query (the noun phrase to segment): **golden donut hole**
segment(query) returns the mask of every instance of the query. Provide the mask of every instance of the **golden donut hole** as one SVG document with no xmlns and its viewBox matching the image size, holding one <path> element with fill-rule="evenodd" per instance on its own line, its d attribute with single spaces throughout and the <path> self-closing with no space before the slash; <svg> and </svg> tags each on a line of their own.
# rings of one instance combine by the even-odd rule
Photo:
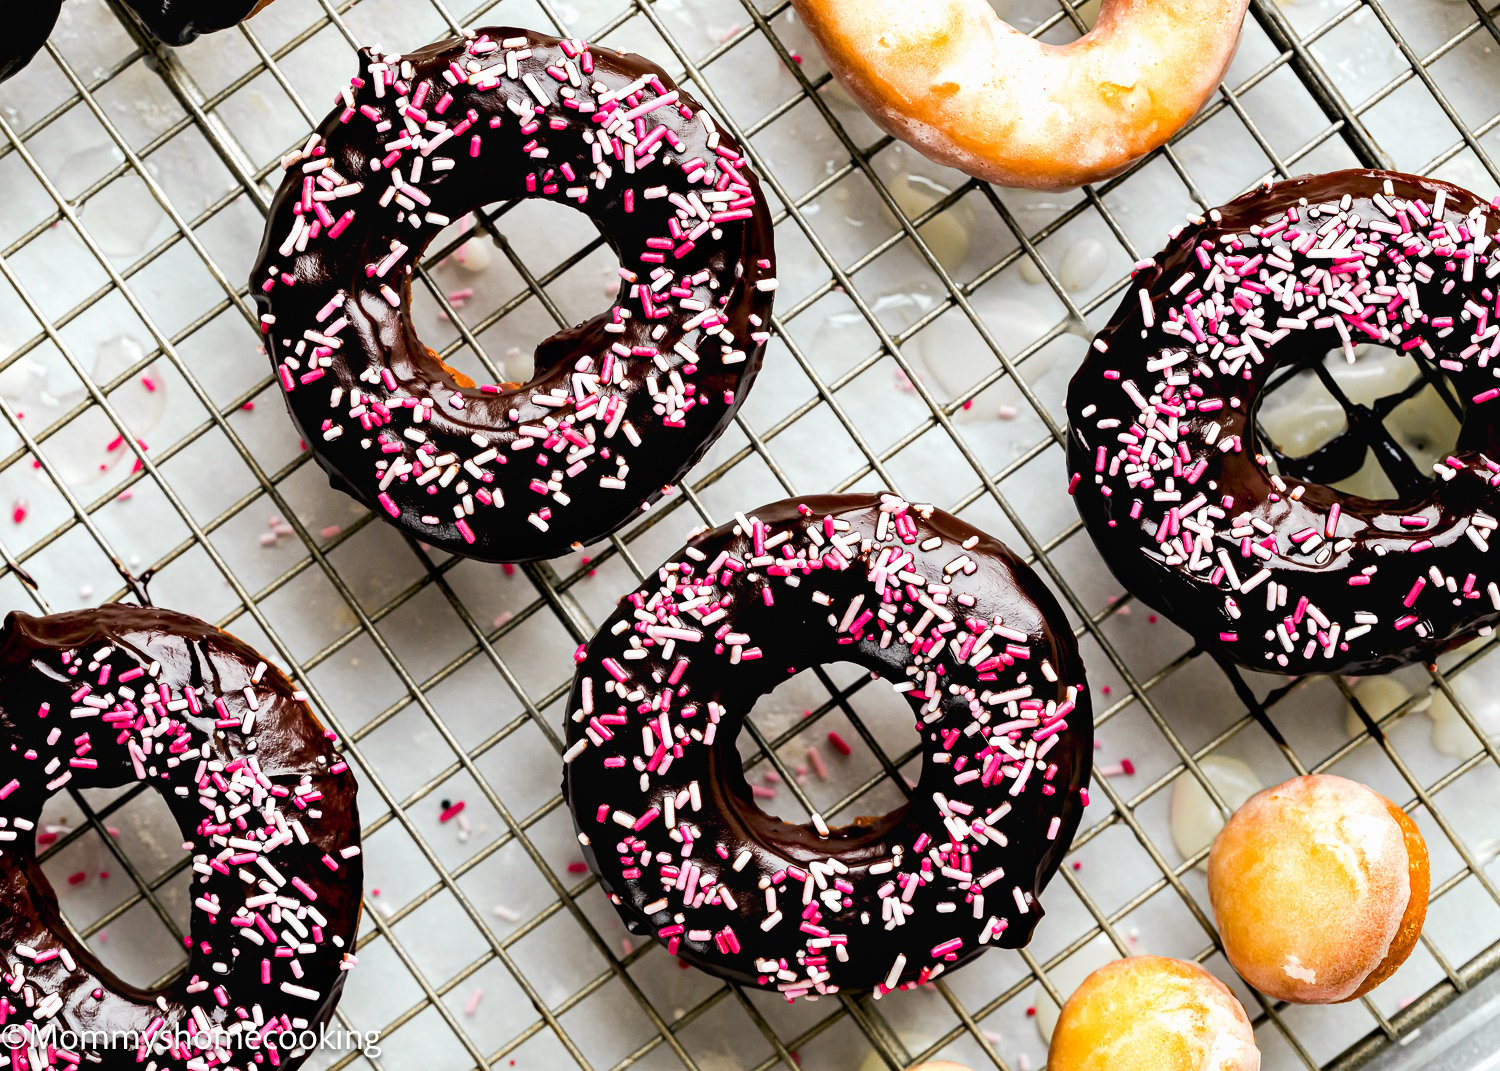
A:
<svg viewBox="0 0 1500 1071">
<path fill-rule="evenodd" d="M 1331 774 L 1297 777 L 1251 796 L 1220 831 L 1210 852 L 1208 874 L 1210 900 L 1229 962 L 1249 984 L 1271 997 L 1295 1003 L 1341 1003 L 1364 995 L 1391 975 L 1410 954 L 1421 934 L 1431 881 L 1425 840 L 1408 814 L 1369 787 Z"/>
</svg>

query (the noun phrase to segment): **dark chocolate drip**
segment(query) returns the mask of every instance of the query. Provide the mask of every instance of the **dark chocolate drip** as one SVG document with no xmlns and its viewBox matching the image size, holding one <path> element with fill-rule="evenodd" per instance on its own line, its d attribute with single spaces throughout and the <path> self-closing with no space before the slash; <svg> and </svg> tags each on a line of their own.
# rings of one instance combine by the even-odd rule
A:
<svg viewBox="0 0 1500 1071">
<path fill-rule="evenodd" d="M 1306 455 L 1294 456 L 1284 454 L 1263 436 L 1257 436 L 1259 448 L 1275 460 L 1278 472 L 1303 482 L 1331 484 L 1353 477 L 1363 468 L 1366 457 L 1372 454 L 1400 497 L 1416 497 L 1430 488 L 1432 476 L 1419 469 L 1383 422 L 1398 406 L 1414 397 L 1428 386 L 1427 379 L 1419 377 L 1404 389 L 1367 405 L 1348 399 L 1316 357 L 1312 366 L 1346 413 L 1348 426 L 1328 441 Z"/>
<path fill-rule="evenodd" d="M 191 617 L 155 609 L 115 604 L 40 618 L 12 612 L 0 634 L 0 753 L 7 754 L 0 775 L 0 833 L 15 831 L 0 846 L 0 891 L 7 905 L 0 917 L 0 955 L 8 980 L 21 970 L 39 1009 L 44 999 L 61 1001 L 46 1019 L 12 1001 L 12 1026 L 30 1017 L 74 1031 L 194 1033 L 196 1008 L 211 1028 L 234 1026 L 238 1011 L 259 1007 L 263 1024 L 282 1014 L 317 1025 L 329 1021 L 344 984 L 343 958 L 353 950 L 362 892 L 362 860 L 342 853 L 359 845 L 356 784 L 322 727 L 284 675 L 239 640 Z M 121 981 L 73 934 L 38 861 L 33 827 L 47 798 L 63 788 L 111 788 L 141 780 L 130 747 L 137 735 L 101 718 L 132 705 L 143 724 L 178 723 L 164 747 L 143 759 L 147 784 L 161 795 L 197 857 L 218 860 L 218 867 L 192 873 L 191 960 L 181 976 L 153 993 Z M 265 852 L 269 869 L 258 868 L 254 853 L 237 854 L 228 838 L 257 836 L 264 820 L 246 796 L 247 825 L 222 815 L 232 833 L 206 831 L 216 819 L 200 798 L 197 779 L 209 763 L 233 784 L 233 769 L 253 761 L 287 822 L 301 822 L 303 833 Z M 235 914 L 273 911 L 268 904 L 247 908 L 245 900 L 268 889 L 317 911 L 290 922 L 284 914 L 268 940 L 248 940 Z M 122 1069 L 143 1067 L 133 1047 L 102 1046 L 87 1050 L 84 1065 Z M 172 709 L 147 702 L 152 680 L 173 697 Z M 244 1066 L 258 1051 L 241 1039 L 234 1044 L 234 1066 Z M 175 709 L 186 688 L 198 689 L 202 709 Z M 253 713 L 253 733 L 215 725 Z M 279 1066 L 296 1068 L 306 1056 L 281 1052 Z M 272 953 L 289 939 L 298 941 L 293 958 Z M 216 898 L 220 910 L 210 913 L 196 900 Z M 237 803 L 225 793 L 218 798 L 228 813 Z M 74 738 L 89 734 L 83 759 Z M 299 807 L 288 796 L 311 791 Z M 161 1066 L 183 1066 L 168 1055 Z M 257 696 L 253 712 L 246 691 Z"/>
<path fill-rule="evenodd" d="M 770 212 L 737 143 L 656 65 L 635 56 L 511 28 L 492 28 L 385 60 L 401 76 L 376 88 L 388 68 L 367 52 L 361 82 L 320 127 L 314 155 L 296 160 L 273 206 L 251 289 L 267 321 L 267 346 L 295 422 L 332 482 L 414 537 L 451 552 L 498 562 L 553 557 L 619 529 L 685 474 L 729 423 L 760 368 L 775 286 Z M 628 276 L 613 307 L 542 342 L 529 383 L 476 386 L 438 361 L 415 335 L 408 314 L 412 265 L 443 224 L 496 201 L 535 196 L 583 210 L 596 223 Z M 319 234 L 283 254 L 326 161 L 355 195 L 317 202 Z M 548 234 L 510 235 L 519 246 L 547 247 Z M 403 128 L 426 141 L 391 150 Z M 419 424 L 409 415 L 418 399 L 431 403 Z M 330 329 L 338 335 L 336 349 L 317 356 Z M 381 133 L 372 128 L 372 115 L 393 124 Z"/>
<path fill-rule="evenodd" d="M 588 645 L 572 692 L 564 789 L 588 858 L 629 927 L 665 942 L 683 959 L 718 976 L 794 995 L 917 984 L 969 960 L 988 945 L 1025 945 L 1043 912 L 1037 899 L 1061 862 L 1080 819 L 1092 755 L 1092 706 L 1067 618 L 1040 579 L 1003 545 L 947 513 L 909 506 L 916 527 L 898 539 L 881 509 L 909 508 L 894 497 L 850 494 L 782 501 L 750 512 L 748 524 L 776 543 L 757 558 L 755 536 L 734 523 L 700 534 L 621 605 Z M 905 690 L 923 746 L 923 769 L 906 805 L 824 831 L 768 815 L 752 799 L 734 741 L 756 701 L 803 668 L 850 660 Z M 662 577 L 686 578 L 685 566 L 728 607 L 702 625 L 703 642 L 649 643 L 650 629 L 679 616 L 665 607 Z M 670 691 L 669 723 L 685 731 L 667 769 L 654 760 L 642 787 L 643 731 L 660 735 L 659 700 Z M 891 546 L 912 554 L 904 575 L 923 579 L 893 603 L 881 603 L 876 577 Z M 697 867 L 696 887 L 724 884 L 735 903 L 687 902 L 666 866 Z M 674 822 L 694 828 L 693 850 L 651 854 L 672 847 L 664 813 L 667 799 L 691 800 L 698 793 L 703 804 L 677 803 Z M 814 567 L 791 586 L 770 572 L 787 549 L 804 556 L 810 548 Z M 1034 773 L 990 743 L 992 728 L 1020 755 L 1035 731 L 1044 750 Z M 830 556 L 829 525 L 846 525 L 856 548 L 846 568 Z M 886 925 L 887 902 L 913 874 L 923 874 L 904 902 L 911 911 L 900 924 Z M 1018 699 L 1061 710 L 1060 725 L 1041 732 Z M 917 664 L 911 644 L 925 642 L 936 625 L 946 641 L 930 661 Z M 951 629 L 910 596 L 925 591 L 953 612 Z M 836 908 L 826 900 L 825 876 L 849 882 Z M 610 689 L 622 676 L 640 694 L 625 704 Z M 998 837 L 979 840 L 969 831 L 988 814 Z M 945 683 L 939 700 L 922 691 L 930 670 Z M 770 916 L 763 880 L 777 890 L 780 919 Z M 920 869 L 951 848 L 953 867 Z M 810 982 L 808 964 L 824 959 L 825 977 Z M 763 969 L 766 960 L 786 961 L 788 974 Z M 1009 631 L 976 633 L 998 621 Z"/>
<path fill-rule="evenodd" d="M 1496 230 L 1497 214 L 1476 195 L 1437 180 L 1377 171 L 1348 171 L 1275 183 L 1241 198 L 1186 229 L 1142 272 L 1070 384 L 1068 457 L 1078 509 L 1100 552 L 1122 584 L 1225 657 L 1257 668 L 1285 672 L 1376 672 L 1434 656 L 1500 621 L 1500 596 L 1488 540 L 1500 507 L 1495 478 L 1500 437 L 1491 416 L 1495 372 L 1476 355 L 1493 344 L 1474 311 L 1494 308 L 1496 292 L 1487 270 L 1494 247 L 1458 237 L 1460 224 Z M 1280 224 L 1289 209 L 1298 210 L 1301 236 L 1337 223 L 1344 197 L 1349 215 L 1407 230 L 1396 238 L 1383 231 L 1353 268 L 1369 277 L 1365 317 L 1371 325 L 1400 327 L 1383 341 L 1425 357 L 1464 402 L 1458 445 L 1437 474 L 1418 473 L 1378 423 L 1402 398 L 1393 396 L 1372 407 L 1352 406 L 1350 430 L 1304 459 L 1277 458 L 1283 477 L 1279 489 L 1259 460 L 1250 419 L 1269 377 L 1287 365 L 1309 362 L 1344 344 L 1331 319 L 1257 344 L 1262 357 L 1225 371 L 1250 322 L 1239 316 L 1216 325 L 1226 346 L 1215 357 L 1199 349 L 1197 336 L 1164 328 L 1206 280 L 1201 257 L 1271 254 L 1285 237 L 1262 240 L 1252 231 Z M 1143 443 L 1145 414 L 1127 384 L 1165 421 L 1171 410 L 1180 468 L 1154 470 L 1150 490 L 1141 490 L 1137 463 L 1124 456 L 1126 436 Z M 1194 511 L 1228 501 L 1204 555 L 1192 570 L 1179 531 L 1157 539 L 1172 507 L 1197 495 Z M 1325 483 L 1356 470 L 1367 441 L 1400 494 L 1395 500 L 1374 501 L 1333 491 Z M 1371 306 L 1396 279 L 1417 288 L 1415 309 L 1376 318 Z M 1243 291 L 1240 300 L 1265 312 L 1265 331 L 1304 309 Z M 1168 405 L 1162 401 L 1167 383 L 1157 361 L 1186 353 Z M 1431 214 L 1440 192 L 1448 232 L 1409 208 L 1417 201 Z M 1281 247 L 1299 273 L 1333 265 Z M 1267 560 L 1245 553 L 1247 544 L 1270 536 L 1278 550 Z M 1221 551 L 1237 569 L 1234 581 L 1217 568 Z M 1261 570 L 1286 589 L 1284 599 L 1267 590 Z M 1152 324 L 1143 317 L 1142 289 L 1153 308 Z M 1300 273 L 1299 280 L 1331 289 L 1321 278 Z M 1353 342 L 1377 342 L 1350 325 Z M 1250 449 L 1222 448 L 1239 435 Z M 1344 312 L 1338 307 L 1313 309 L 1313 316 Z M 1461 264 L 1472 255 L 1474 267 L 1468 280 Z M 1169 476 L 1177 489 L 1160 500 Z M 1256 588 L 1241 592 L 1237 584 L 1255 579 Z M 1239 284 L 1231 269 L 1225 295 Z M 1228 534 L 1237 517 L 1246 526 Z"/>
</svg>

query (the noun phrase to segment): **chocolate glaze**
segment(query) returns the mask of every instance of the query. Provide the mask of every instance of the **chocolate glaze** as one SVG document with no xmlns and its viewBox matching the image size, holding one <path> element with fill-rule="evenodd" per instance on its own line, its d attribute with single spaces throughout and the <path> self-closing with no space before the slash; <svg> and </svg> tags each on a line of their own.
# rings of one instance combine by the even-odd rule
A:
<svg viewBox="0 0 1500 1071">
<path fill-rule="evenodd" d="M 736 143 L 655 65 L 639 57 L 510 28 L 490 28 L 397 58 L 365 54 L 360 78 L 321 127 L 309 151 L 292 155 L 251 281 L 292 418 L 333 483 L 418 539 L 449 551 L 487 560 L 518 561 L 551 557 L 614 532 L 681 478 L 726 427 L 757 373 L 769 327 L 774 269 L 770 213 Z M 583 210 L 594 221 L 622 264 L 621 295 L 609 310 L 547 339 L 537 349 L 530 383 L 476 386 L 438 361 L 416 336 L 408 315 L 412 266 L 442 225 L 494 201 L 535 196 Z M 309 203 L 321 230 L 299 247 L 294 234 Z M 306 184 L 334 173 L 353 197 Z M 703 221 L 704 199 L 735 218 Z M 511 234 L 517 245 L 548 244 L 546 234 Z M 422 144 L 386 149 L 413 127 Z M 425 399 L 429 416 L 413 427 L 411 404 Z M 417 464 L 445 475 L 429 480 L 411 474 Z M 615 382 L 602 388 L 594 378 L 612 366 Z M 422 169 L 416 196 L 409 191 L 418 160 Z M 385 481 L 386 464 L 410 471 Z M 633 85 L 640 92 L 619 103 L 615 95 Z M 372 117 L 393 124 L 382 133 L 372 128 Z M 389 69 L 399 84 L 377 88 Z M 454 86 L 453 70 L 469 73 L 469 80 Z M 390 200 L 396 175 L 402 197 Z M 608 140 L 601 163 L 592 154 Z M 643 145 L 640 160 L 626 141 Z"/>
<path fill-rule="evenodd" d="M 11 6 L 11 26 L 5 45 L 0 48 L 0 82 L 8 79 L 28 64 L 42 48 L 56 23 L 61 7 L 61 0 L 39 0 L 37 2 Z"/>
<path fill-rule="evenodd" d="M 255 681 L 260 656 L 233 637 L 185 614 L 114 604 L 41 618 L 12 612 L 0 633 L 0 752 L 8 755 L 0 772 L 0 835 L 15 830 L 0 846 L 0 886 L 6 902 L 0 917 L 0 958 L 9 984 L 20 967 L 36 1001 L 33 1007 L 12 994 L 10 1024 L 40 1020 L 45 1000 L 61 1000 L 49 1021 L 66 1030 L 147 1031 L 158 1022 L 157 1034 L 195 1030 L 194 1008 L 214 1027 L 233 1025 L 237 1010 L 258 1006 L 267 1022 L 282 1014 L 318 1025 L 328 1020 L 344 986 L 342 962 L 353 950 L 362 888 L 362 859 L 340 853 L 360 843 L 354 780 L 325 731 L 281 671 L 267 667 Z M 245 788 L 234 772 L 253 759 L 271 796 L 256 802 L 230 836 L 259 837 L 269 799 L 288 823 L 300 821 L 308 841 L 291 840 L 264 853 L 281 882 L 259 867 L 253 852 L 204 876 L 195 865 L 191 896 L 217 898 L 220 910 L 214 915 L 196 901 L 191 912 L 191 959 L 180 977 L 154 993 L 122 982 L 99 962 L 62 919 L 54 892 L 37 861 L 33 825 L 64 774 L 67 788 L 114 788 L 139 779 L 129 747 L 143 735 L 130 722 L 102 719 L 132 703 L 140 723 L 175 720 L 181 728 L 157 737 L 159 751 L 144 758 L 150 785 L 170 808 L 198 861 L 220 860 L 240 850 L 204 826 L 217 820 L 198 793 L 200 760 L 234 787 Z M 238 914 L 270 913 L 270 907 L 245 908 L 246 898 L 271 890 L 321 914 L 321 936 L 292 933 L 313 930 L 318 918 L 306 910 L 294 927 L 287 908 L 260 943 L 230 921 Z M 84 1054 L 85 1066 L 140 1068 L 135 1048 L 101 1047 Z M 177 700 L 195 688 L 200 710 L 158 708 L 149 700 L 151 680 Z M 236 1044 L 230 1066 L 247 1067 L 258 1051 Z M 75 736 L 88 733 L 87 760 L 97 760 L 97 769 L 81 765 Z M 250 733 L 242 732 L 249 689 L 257 699 Z M 294 958 L 271 955 L 291 937 L 302 942 Z M 157 1066 L 180 1068 L 191 1054 L 165 1055 Z M 305 1056 L 281 1052 L 280 1067 L 297 1067 Z M 314 999 L 284 991 L 285 984 L 316 990 Z M 241 727 L 218 729 L 215 720 L 241 720 Z M 17 950 L 25 946 L 46 959 L 37 963 Z M 270 985 L 260 979 L 265 961 L 270 963 Z M 228 1007 L 215 998 L 214 986 L 222 986 Z M 50 774 L 44 769 L 55 756 L 61 767 Z M 215 803 L 236 803 L 222 790 Z"/>
<path fill-rule="evenodd" d="M 187 45 L 201 34 L 215 32 L 235 26 L 250 16 L 269 0 L 125 0 L 151 34 L 168 45 Z"/>
<path fill-rule="evenodd" d="M 753 511 L 748 519 L 701 533 L 622 604 L 581 653 L 572 695 L 563 788 L 587 859 L 630 929 L 654 936 L 682 959 L 723 978 L 797 995 L 919 984 L 978 955 L 985 945 L 1024 946 L 1043 912 L 1037 898 L 1058 867 L 1079 821 L 1092 752 L 1091 708 L 1083 669 L 1066 618 L 1041 580 L 1003 545 L 948 514 L 887 496 L 849 494 L 782 501 Z M 821 833 L 815 824 L 792 824 L 767 814 L 755 803 L 734 744 L 744 719 L 758 699 L 802 669 L 836 661 L 853 661 L 905 689 L 925 752 L 920 778 L 906 806 Z M 948 626 L 904 589 L 888 620 L 858 613 L 882 608 L 876 577 L 897 549 L 914 559 L 896 568 L 923 579 L 922 597 L 935 601 L 939 585 L 952 585 L 938 610 L 955 615 L 941 647 L 919 660 L 910 647 Z M 916 872 L 955 837 L 974 882 L 937 869 L 910 896 L 904 924 L 885 927 L 882 887 Z M 1042 717 L 1053 718 L 1041 766 L 1024 771 L 986 743 L 986 733 L 1027 713 L 1014 705 L 1034 701 L 1039 709 L 1005 742 L 1023 755 Z M 643 751 L 643 730 L 660 742 L 661 698 L 667 694 L 673 757 Z M 698 609 L 669 613 L 669 601 L 686 602 L 684 565 L 708 585 Z M 688 822 L 698 830 L 690 852 L 670 836 L 665 811 L 671 798 L 679 831 Z M 812 877 L 819 915 L 807 918 L 802 878 L 831 861 L 838 866 Z M 969 824 L 997 811 L 992 827 L 1006 843 L 973 835 Z M 845 944 L 846 959 L 808 944 L 824 932 Z M 770 915 L 761 881 L 777 880 L 779 920 Z M 951 691 L 927 695 L 927 674 L 939 671 Z M 657 631 L 664 626 L 711 634 L 696 642 Z M 849 881 L 845 895 L 825 903 L 825 883 Z M 678 865 L 701 870 L 681 887 L 671 880 Z M 735 906 L 701 893 L 726 886 Z M 765 959 L 786 961 L 786 975 L 763 970 Z M 622 704 L 616 684 L 622 678 L 632 697 Z M 828 534 L 846 542 L 846 560 Z M 757 540 L 770 546 L 757 561 Z"/>
<path fill-rule="evenodd" d="M 1496 211 L 1468 191 L 1435 180 L 1375 171 L 1346 171 L 1280 182 L 1247 195 L 1185 229 L 1143 272 L 1071 382 L 1069 459 L 1078 509 L 1105 560 L 1123 585 L 1181 625 L 1215 653 L 1252 667 L 1281 672 L 1376 672 L 1432 656 L 1494 625 L 1500 612 L 1488 532 L 1500 511 L 1500 449 L 1487 392 L 1498 384 L 1488 351 L 1497 290 L 1486 269 L 1493 261 L 1488 241 L 1462 237 L 1496 230 Z M 1278 489 L 1257 450 L 1252 417 L 1269 376 L 1288 362 L 1310 362 L 1344 346 L 1340 325 L 1353 340 L 1409 348 L 1449 379 L 1465 408 L 1458 445 L 1438 472 L 1417 481 L 1411 464 L 1394 456 L 1388 435 L 1376 450 L 1402 497 L 1381 502 L 1347 495 L 1301 477 L 1337 479 L 1363 458 L 1348 435 L 1285 469 Z M 1199 256 L 1278 254 L 1301 273 L 1336 262 L 1287 245 L 1293 228 L 1307 233 L 1331 223 L 1344 197 L 1361 220 L 1363 261 L 1344 250 L 1366 309 L 1383 297 L 1378 288 L 1416 270 L 1433 272 L 1427 283 L 1413 277 L 1415 320 L 1360 311 L 1369 332 L 1345 316 L 1295 330 L 1272 342 L 1249 333 L 1252 313 L 1221 316 L 1226 348 L 1217 360 L 1166 327 L 1192 293 L 1208 289 Z M 1177 415 L 1178 471 L 1159 469 L 1149 494 L 1130 486 L 1131 464 L 1096 474 L 1100 451 L 1111 460 L 1123 451 L 1122 433 L 1143 439 L 1142 408 L 1128 393 L 1129 382 L 1149 404 L 1163 399 L 1164 376 L 1185 371 L 1197 396 L 1186 410 L 1180 395 L 1155 413 L 1165 422 Z M 1160 544 L 1155 535 L 1174 502 L 1155 500 L 1171 476 L 1185 506 L 1200 492 L 1211 505 L 1233 500 L 1222 518 L 1213 518 L 1212 561 L 1225 550 L 1242 585 L 1269 571 L 1248 594 L 1207 568 L 1189 572 L 1180 541 Z M 1274 336 L 1282 318 L 1299 314 L 1248 288 L 1221 264 L 1218 272 Z M 1250 523 L 1255 542 L 1273 536 L 1270 558 L 1245 557 L 1245 542 L 1226 531 L 1238 518 Z M 1323 208 L 1265 240 L 1250 230 L 1271 227 L 1304 203 Z M 1248 358 L 1230 375 L 1221 361 L 1248 337 L 1265 359 Z M 1411 201 L 1432 212 L 1440 195 L 1449 233 L 1419 219 Z M 1415 234 L 1403 238 L 1364 228 L 1371 220 L 1395 226 L 1417 219 Z M 1192 355 L 1173 372 L 1148 370 L 1147 363 L 1186 351 Z M 1240 264 L 1252 284 L 1281 268 Z M 1378 409 L 1353 413 L 1354 430 L 1378 423 Z M 1274 611 L 1265 606 L 1272 580 L 1287 590 Z M 1325 297 L 1337 297 L 1343 284 L 1319 277 Z M 1146 326 L 1141 290 L 1151 302 L 1154 323 Z M 1472 280 L 1463 279 L 1465 259 L 1473 260 Z M 1221 449 L 1237 436 L 1247 448 Z"/>
</svg>

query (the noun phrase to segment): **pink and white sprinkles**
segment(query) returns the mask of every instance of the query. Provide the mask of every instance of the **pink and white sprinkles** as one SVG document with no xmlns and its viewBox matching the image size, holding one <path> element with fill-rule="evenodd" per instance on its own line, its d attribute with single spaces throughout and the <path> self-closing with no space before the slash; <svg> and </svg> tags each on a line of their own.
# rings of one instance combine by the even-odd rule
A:
<svg viewBox="0 0 1500 1071">
<path fill-rule="evenodd" d="M 925 983 L 991 945 L 1024 945 L 1042 912 L 1036 898 L 1061 860 L 1085 802 L 1093 730 L 1087 691 L 1067 623 L 1039 580 L 997 543 L 945 513 L 886 494 L 829 496 L 775 503 L 696 538 L 623 603 L 579 657 L 566 752 L 565 790 L 586 855 L 627 923 L 706 971 L 797 999 L 863 988 L 882 993 Z M 906 813 L 833 831 L 817 813 L 808 825 L 790 826 L 759 811 L 723 767 L 738 768 L 734 739 L 753 702 L 802 667 L 840 660 L 858 661 L 883 674 L 912 707 L 924 752 L 922 772 Z"/>
<path fill-rule="evenodd" d="M 252 283 L 276 373 L 312 449 L 368 504 L 430 543 L 476 557 L 512 561 L 554 555 L 613 531 L 674 483 L 728 422 L 760 364 L 776 285 L 769 213 L 736 142 L 651 65 L 636 57 L 518 30 L 492 28 L 403 57 L 370 52 L 323 129 L 282 160 L 287 176 Z M 609 311 L 568 335 L 561 361 L 553 349 L 530 383 L 471 387 L 442 375 L 406 326 L 406 293 L 415 260 L 438 230 L 489 202 L 533 196 L 568 204 L 592 215 L 622 254 L 620 295 Z"/>
<path fill-rule="evenodd" d="M 119 643 L 93 642 L 81 649 L 34 643 L 27 663 L 11 663 L 5 672 L 46 682 L 3 684 L 12 755 L 0 801 L 0 875 L 8 900 L 0 1023 L 8 1027 L 9 1067 L 74 1069 L 81 1065 L 186 1069 L 296 1067 L 303 1055 L 278 1049 L 277 1034 L 327 1021 L 351 964 L 361 885 L 357 817 L 353 812 L 353 775 L 276 670 L 234 663 L 207 627 L 185 639 L 168 631 L 185 618 L 132 607 L 106 607 L 97 612 L 130 622 Z M 48 930 L 44 905 L 53 895 L 30 884 L 31 835 L 45 797 L 64 787 L 114 786 L 135 780 L 164 795 L 192 851 L 193 895 L 189 967 L 179 980 L 141 999 L 123 991 L 71 934 Z M 135 1048 L 112 1040 L 80 1054 L 44 1040 L 48 1026 L 76 1032 L 88 1029 L 131 1031 Z M 223 680 L 240 672 L 245 686 L 227 694 L 183 680 L 185 674 Z M 23 621 L 46 630 L 54 621 L 71 630 L 86 613 Z M 50 697 L 17 710 L 18 697 Z M 16 1047 L 19 1029 L 38 1041 Z"/>
<path fill-rule="evenodd" d="M 1489 546 L 1500 512 L 1500 474 L 1489 410 L 1500 393 L 1500 286 L 1500 258 L 1493 256 L 1493 207 L 1452 186 L 1390 172 L 1345 172 L 1277 184 L 1209 214 L 1137 275 L 1138 288 L 1098 339 L 1069 391 L 1071 488 L 1093 537 L 1123 583 L 1229 658 L 1261 668 L 1290 672 L 1372 671 L 1431 656 L 1446 645 L 1488 630 L 1500 611 L 1500 592 Z M 1360 342 L 1389 346 L 1432 362 L 1446 374 L 1467 406 L 1461 448 L 1434 466 L 1433 491 L 1418 501 L 1376 503 L 1270 473 L 1254 450 L 1247 421 L 1267 377 L 1291 355 L 1343 350 L 1351 361 Z"/>
</svg>

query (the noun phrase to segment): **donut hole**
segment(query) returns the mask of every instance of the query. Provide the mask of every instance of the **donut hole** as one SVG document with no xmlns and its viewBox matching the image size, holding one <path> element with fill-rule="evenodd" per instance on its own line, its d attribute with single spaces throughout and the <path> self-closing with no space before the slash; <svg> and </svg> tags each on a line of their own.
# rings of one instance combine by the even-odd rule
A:
<svg viewBox="0 0 1500 1071">
<path fill-rule="evenodd" d="M 1411 356 L 1382 346 L 1358 346 L 1352 364 L 1341 347 L 1324 355 L 1320 368 L 1309 365 L 1294 372 L 1274 374 L 1251 422 L 1259 450 L 1271 472 L 1329 486 L 1347 494 L 1381 502 L 1405 498 L 1359 425 L 1380 422 L 1402 458 L 1409 463 L 1408 474 L 1419 474 L 1430 486 L 1433 465 L 1453 451 L 1459 439 L 1461 402 L 1455 391 L 1444 382 L 1441 387 Z M 1408 493 L 1415 481 L 1406 479 Z"/>
<path fill-rule="evenodd" d="M 841 660 L 802 670 L 757 699 L 736 742 L 741 761 L 739 769 L 724 771 L 731 790 L 736 789 L 736 774 L 747 784 L 740 797 L 769 822 L 809 831 L 811 815 L 802 795 L 830 827 L 830 840 L 848 847 L 896 824 L 904 814 L 909 782 L 919 776 L 921 760 L 911 707 L 869 666 Z M 769 761 L 756 739 L 757 733 L 773 747 L 780 766 L 792 779 L 790 786 L 776 764 Z"/>
<path fill-rule="evenodd" d="M 539 197 L 493 203 L 461 218 L 438 233 L 429 244 L 421 262 L 431 283 L 413 277 L 411 288 L 411 321 L 419 338 L 452 373 L 475 384 L 528 384 L 537 378 L 536 357 L 539 342 L 608 308 L 618 287 L 618 261 L 606 244 L 589 250 L 590 243 L 599 243 L 598 232 L 586 214 Z M 540 300 L 502 243 L 518 251 L 548 300 Z M 469 338 L 475 339 L 484 356 L 477 353 Z"/>
<path fill-rule="evenodd" d="M 1049 26 L 1040 39 L 1052 45 L 1064 45 L 1079 38 L 1082 34 L 1070 18 L 1058 18 L 1059 7 L 1056 0 L 988 0 L 989 5 L 997 15 L 1019 31 L 1031 34 L 1043 26 Z M 1086 0 L 1072 9 L 1086 30 L 1092 30 L 1097 21 L 1102 0 Z"/>
<path fill-rule="evenodd" d="M 88 791 L 83 795 L 99 821 L 94 825 L 72 796 L 62 792 L 48 799 L 37 827 L 37 852 L 44 875 L 54 891 L 74 944 L 87 949 L 124 984 L 149 991 L 169 980 L 187 962 L 184 947 L 142 893 L 143 886 L 180 929 L 185 932 L 189 913 L 191 872 L 182 846 L 182 835 L 165 801 L 156 791 Z"/>
</svg>

